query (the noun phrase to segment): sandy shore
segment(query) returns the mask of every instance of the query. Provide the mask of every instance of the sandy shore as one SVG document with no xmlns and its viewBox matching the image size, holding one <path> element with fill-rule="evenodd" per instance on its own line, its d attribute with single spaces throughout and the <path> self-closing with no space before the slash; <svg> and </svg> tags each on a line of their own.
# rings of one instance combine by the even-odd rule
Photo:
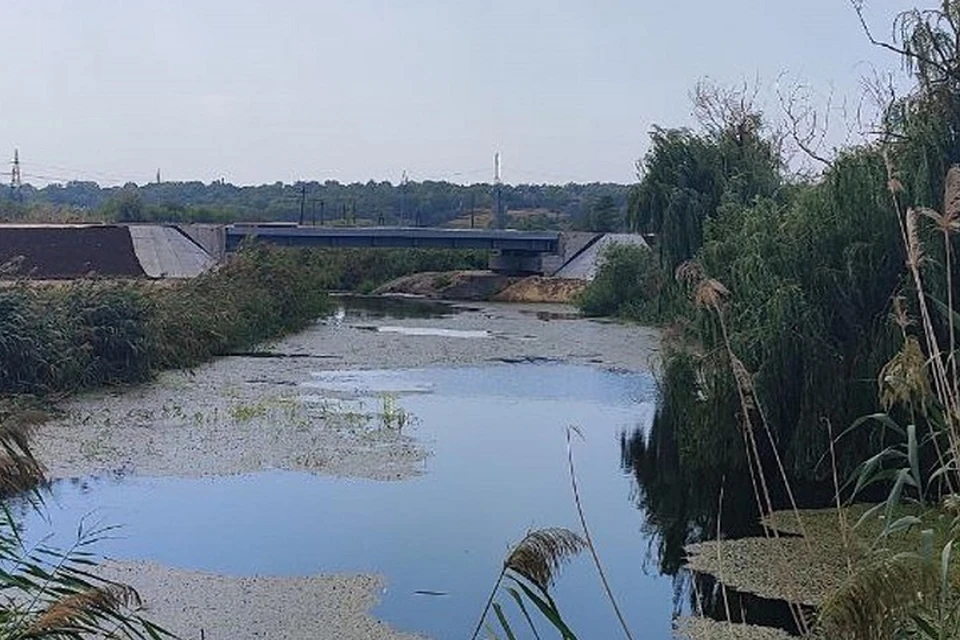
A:
<svg viewBox="0 0 960 640">
<path fill-rule="evenodd" d="M 225 357 L 189 372 L 168 372 L 152 383 L 135 388 L 88 394 L 65 402 L 62 415 L 39 429 L 35 451 L 54 477 L 75 477 L 119 470 L 138 475 L 223 475 L 274 469 L 304 470 L 320 474 L 397 481 L 422 473 L 428 449 L 401 431 L 385 427 L 378 398 L 357 398 L 348 393 L 315 397 L 304 388 L 318 371 L 478 365 L 523 361 L 553 361 L 629 370 L 649 370 L 656 355 L 658 336 L 652 329 L 570 318 L 574 310 L 567 306 L 484 304 L 450 317 L 424 319 L 326 320 L 301 333 L 266 347 L 275 357 Z M 368 615 L 384 579 L 376 576 L 317 576 L 305 578 L 241 578 L 209 575 L 143 563 L 111 563 L 110 574 L 141 589 L 157 621 L 188 638 L 198 638 L 201 627 L 207 638 L 407 638 Z M 449 335 L 403 335 L 410 327 L 426 333 L 440 329 Z"/>
</svg>

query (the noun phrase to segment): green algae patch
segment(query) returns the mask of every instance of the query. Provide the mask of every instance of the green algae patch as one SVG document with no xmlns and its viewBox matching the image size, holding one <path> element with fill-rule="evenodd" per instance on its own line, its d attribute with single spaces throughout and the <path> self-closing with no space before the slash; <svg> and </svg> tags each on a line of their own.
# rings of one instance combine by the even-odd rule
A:
<svg viewBox="0 0 960 640">
<path fill-rule="evenodd" d="M 882 557 L 921 550 L 921 530 L 933 531 L 932 548 L 938 552 L 949 539 L 953 515 L 934 508 L 924 509 L 915 505 L 901 505 L 891 517 L 892 522 L 904 516 L 916 516 L 917 524 L 907 530 L 884 536 L 885 520 L 882 515 L 864 516 L 872 505 L 856 504 L 845 508 L 775 512 L 761 521 L 773 537 L 701 542 L 686 546 L 690 570 L 711 574 L 726 586 L 767 598 L 785 600 L 804 605 L 819 606 L 843 588 L 853 576 Z M 951 574 L 955 584 L 960 576 L 960 561 L 951 562 Z"/>
<path fill-rule="evenodd" d="M 835 509 L 788 511 L 775 512 L 761 521 L 773 536 L 702 542 L 686 546 L 688 567 L 692 570 L 713 575 L 726 586 L 767 598 L 785 600 L 803 605 L 818 606 L 840 587 L 869 551 L 871 542 L 878 536 L 882 526 L 875 518 L 866 521 L 859 527 L 853 528 L 870 505 L 854 505 L 839 512 Z"/>
<path fill-rule="evenodd" d="M 791 640 L 795 637 L 780 629 L 753 625 L 724 622 L 702 617 L 682 617 L 675 622 L 674 635 L 677 639 L 692 640 Z"/>
<path fill-rule="evenodd" d="M 811 540 L 798 537 L 780 538 L 747 538 L 687 545 L 688 566 L 691 570 L 711 574 L 728 587 L 772 599 L 781 599 L 800 604 L 816 606 L 838 587 L 847 576 L 847 564 L 842 552 L 842 543 L 837 538 Z"/>
</svg>

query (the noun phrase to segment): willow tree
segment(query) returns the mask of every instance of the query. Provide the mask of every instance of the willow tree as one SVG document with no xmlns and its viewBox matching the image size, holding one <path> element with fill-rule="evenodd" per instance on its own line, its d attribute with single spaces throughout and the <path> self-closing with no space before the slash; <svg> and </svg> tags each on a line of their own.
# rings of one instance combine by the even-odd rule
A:
<svg viewBox="0 0 960 640">
<path fill-rule="evenodd" d="M 703 130 L 698 132 L 685 128 L 670 129 L 655 127 L 650 135 L 653 146 L 637 166 L 640 180 L 631 191 L 628 201 L 627 224 L 632 231 L 656 234 L 661 267 L 671 272 L 681 263 L 693 257 L 702 245 L 705 221 L 717 215 L 722 205 L 730 203 L 746 204 L 759 197 L 771 197 L 780 185 L 782 163 L 775 138 L 767 134 L 762 116 L 742 94 L 703 89 L 701 84 L 695 99 Z"/>
<path fill-rule="evenodd" d="M 943 179 L 951 165 L 960 163 L 960 0 L 943 0 L 936 8 L 903 10 L 895 19 L 893 32 L 895 37 L 889 42 L 876 39 L 863 16 L 863 2 L 859 0 L 855 6 L 867 36 L 872 43 L 897 54 L 904 69 L 914 79 L 914 86 L 906 95 L 891 98 L 884 106 L 880 130 L 881 141 L 896 158 L 907 195 L 914 205 L 937 207 L 943 192 Z"/>
</svg>

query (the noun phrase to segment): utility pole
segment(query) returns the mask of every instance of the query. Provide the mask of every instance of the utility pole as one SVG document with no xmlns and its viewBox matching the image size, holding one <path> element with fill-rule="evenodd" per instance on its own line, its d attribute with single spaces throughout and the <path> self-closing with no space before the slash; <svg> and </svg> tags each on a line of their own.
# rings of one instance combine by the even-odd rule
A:
<svg viewBox="0 0 960 640">
<path fill-rule="evenodd" d="M 505 218 L 502 203 L 501 161 L 500 152 L 496 152 L 494 160 L 494 178 L 495 200 L 495 212 L 497 228 L 501 229 L 505 228 Z"/>
<path fill-rule="evenodd" d="M 322 198 L 320 201 L 320 225 L 324 227 L 325 221 L 324 223 L 325 207 L 325 202 Z"/>
<path fill-rule="evenodd" d="M 161 173 L 159 167 L 156 172 L 156 184 L 161 184 Z"/>
<path fill-rule="evenodd" d="M 399 221 L 401 226 L 405 225 L 406 215 L 406 196 L 408 181 L 407 171 L 403 170 L 402 179 L 400 186 L 401 197 Z"/>
<path fill-rule="evenodd" d="M 476 210 L 475 202 L 476 198 L 475 193 L 471 189 L 470 210 L 470 227 L 471 229 L 475 228 L 475 208 Z"/>
<path fill-rule="evenodd" d="M 304 223 L 305 208 L 306 192 L 306 184 L 301 181 L 300 188 L 300 205 L 299 224 L 301 227 Z"/>
<path fill-rule="evenodd" d="M 18 149 L 15 149 L 12 164 L 10 189 L 11 191 L 11 199 L 18 202 L 22 202 L 22 182 L 21 169 Z"/>
</svg>

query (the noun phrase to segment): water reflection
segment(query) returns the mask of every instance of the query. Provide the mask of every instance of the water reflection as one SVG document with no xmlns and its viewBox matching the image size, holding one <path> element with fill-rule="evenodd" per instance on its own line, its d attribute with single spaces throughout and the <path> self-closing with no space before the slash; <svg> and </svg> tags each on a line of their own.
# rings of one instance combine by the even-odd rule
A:
<svg viewBox="0 0 960 640">
<path fill-rule="evenodd" d="M 779 628 L 795 636 L 802 636 L 802 631 L 789 604 L 785 600 L 770 599 L 724 586 L 712 575 L 695 572 L 690 578 L 690 590 L 695 601 L 696 609 L 706 616 L 715 620 L 725 621 L 729 618 L 730 622 Z M 813 607 L 801 606 L 802 615 L 811 620 L 815 611 Z"/>
<path fill-rule="evenodd" d="M 733 621 L 777 627 L 798 635 L 797 625 L 786 602 L 762 598 L 721 586 L 713 576 L 692 572 L 684 568 L 686 544 L 713 540 L 765 535 L 759 523 L 754 490 L 748 471 L 685 462 L 675 434 L 659 410 L 649 429 L 624 433 L 621 439 L 622 465 L 634 478 L 633 500 L 644 515 L 642 528 L 651 545 L 651 557 L 660 572 L 674 578 L 674 614 L 679 615 L 698 611 L 711 618 L 724 621 L 728 618 L 727 607 Z M 817 508 L 831 505 L 832 489 L 829 485 L 806 483 L 792 478 L 791 486 L 801 508 Z M 775 509 L 789 508 L 789 500 L 782 483 L 773 480 L 769 483 Z M 725 588 L 727 602 L 722 601 Z"/>
<path fill-rule="evenodd" d="M 449 317 L 465 309 L 450 303 L 404 296 L 383 296 L 346 294 L 332 296 L 340 311 L 338 312 L 353 319 L 364 320 L 388 318 L 405 319 L 420 319 Z"/>
</svg>

